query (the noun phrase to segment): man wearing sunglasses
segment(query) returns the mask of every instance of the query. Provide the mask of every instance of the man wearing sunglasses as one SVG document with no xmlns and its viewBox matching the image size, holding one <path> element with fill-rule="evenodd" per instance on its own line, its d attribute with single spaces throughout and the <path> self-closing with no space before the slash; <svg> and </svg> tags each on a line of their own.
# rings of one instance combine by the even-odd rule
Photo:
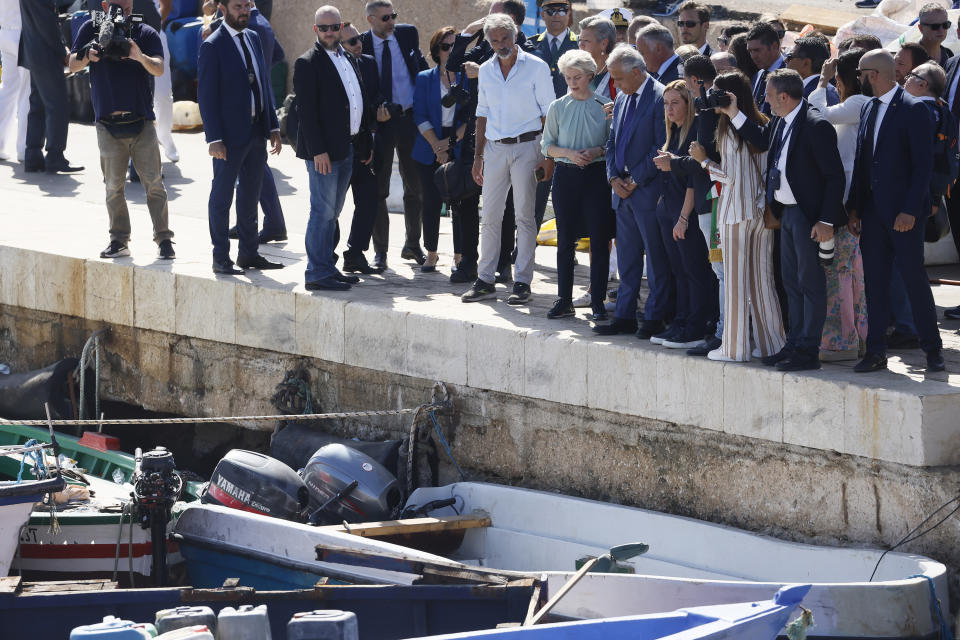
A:
<svg viewBox="0 0 960 640">
<path fill-rule="evenodd" d="M 385 270 L 389 231 L 389 219 L 386 202 L 389 192 L 394 153 L 398 158 L 403 190 L 405 237 L 401 258 L 412 260 L 422 265 L 426 259 L 420 245 L 421 232 L 422 196 L 417 164 L 411 155 L 418 132 L 414 123 L 412 109 L 416 76 L 420 71 L 428 69 L 428 65 L 419 47 L 419 33 L 414 25 L 396 23 L 398 15 L 390 0 L 372 0 L 366 3 L 366 17 L 371 28 L 360 36 L 364 54 L 374 56 L 380 73 L 380 94 L 391 117 L 380 124 L 376 138 L 376 157 L 374 170 L 378 178 L 379 192 L 378 212 L 373 232 L 376 268 Z"/>
<path fill-rule="evenodd" d="M 786 67 L 798 72 L 804 83 L 803 96 L 806 100 L 813 91 L 817 89 L 822 68 L 830 54 L 829 43 L 826 39 L 811 36 L 797 39 L 791 52 L 785 57 Z M 828 107 L 839 103 L 839 95 L 834 87 L 828 84 L 826 90 Z"/>
<path fill-rule="evenodd" d="M 569 27 L 572 14 L 572 9 L 568 0 L 537 0 L 546 30 L 535 39 L 536 47 L 534 54 L 544 60 L 550 68 L 557 99 L 566 94 L 567 90 L 567 85 L 556 64 L 560 56 L 567 51 L 578 48 L 577 37 Z"/>
<path fill-rule="evenodd" d="M 688 0 L 679 7 L 677 24 L 681 43 L 694 45 L 698 48 L 701 54 L 709 58 L 714 53 L 706 39 L 710 24 L 710 10 L 708 6 L 692 0 Z"/>
<path fill-rule="evenodd" d="M 932 60 L 936 61 L 944 68 L 948 60 L 954 55 L 952 51 L 942 45 L 948 34 L 951 24 L 946 10 L 938 3 L 929 3 L 920 8 L 918 26 L 921 33 L 920 45 L 926 50 Z"/>
</svg>

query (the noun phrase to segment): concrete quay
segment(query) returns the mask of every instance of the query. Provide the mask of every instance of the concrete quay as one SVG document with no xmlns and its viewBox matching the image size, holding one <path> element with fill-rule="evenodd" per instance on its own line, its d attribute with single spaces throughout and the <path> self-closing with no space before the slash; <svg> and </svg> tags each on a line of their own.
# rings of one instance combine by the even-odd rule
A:
<svg viewBox="0 0 960 640">
<path fill-rule="evenodd" d="M 164 164 L 178 260 L 157 260 L 141 188 L 130 184 L 133 257 L 106 261 L 97 257 L 108 238 L 93 129 L 72 124 L 68 158 L 89 168 L 77 176 L 24 175 L 19 165 L 0 164 L 0 360 L 22 371 L 78 352 L 92 329 L 109 326 L 103 382 L 105 396 L 156 410 L 195 416 L 251 415 L 273 412 L 268 400 L 287 369 L 307 366 L 323 411 L 410 407 L 425 402 L 434 379 L 444 381 L 454 393 L 458 411 L 444 423 L 455 457 L 472 475 L 690 515 L 798 539 L 879 545 L 890 545 L 956 492 L 960 459 L 960 339 L 950 322 L 943 323 L 948 373 L 924 375 L 922 352 L 894 353 L 889 373 L 856 376 L 851 363 L 826 364 L 820 372 L 787 375 L 755 364 L 727 364 L 692 358 L 625 336 L 596 338 L 581 311 L 575 319 L 548 321 L 544 315 L 555 297 L 554 249 L 539 247 L 533 304 L 515 309 L 501 301 L 463 305 L 457 295 L 465 288 L 446 281 L 451 255 L 449 220 L 442 220 L 440 273 L 426 274 L 398 259 L 403 217 L 392 214 L 391 270 L 342 293 L 307 292 L 303 287 L 303 243 L 308 197 L 303 165 L 288 148 L 272 161 L 291 235 L 287 243 L 261 247 L 264 254 L 287 264 L 285 269 L 229 278 L 211 273 L 206 203 L 211 170 L 201 135 L 175 134 L 183 158 L 178 165 Z M 960 528 L 952 521 L 910 547 L 960 567 Z M 373 437 L 405 432 L 408 422 L 398 419 L 375 423 L 345 423 L 331 428 L 341 433 Z M 960 289 L 935 287 L 939 307 L 960 305 Z M 957 268 L 936 267 L 930 275 L 955 279 Z M 587 284 L 586 266 L 577 270 L 578 290 Z M 352 208 L 348 199 L 342 224 L 347 229 Z"/>
</svg>

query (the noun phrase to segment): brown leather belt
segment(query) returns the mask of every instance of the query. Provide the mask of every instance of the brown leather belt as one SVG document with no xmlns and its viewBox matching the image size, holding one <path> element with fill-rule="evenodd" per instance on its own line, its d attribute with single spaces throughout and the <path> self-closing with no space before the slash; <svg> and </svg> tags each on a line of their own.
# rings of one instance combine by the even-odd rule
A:
<svg viewBox="0 0 960 640">
<path fill-rule="evenodd" d="M 526 142 L 534 140 L 540 135 L 541 131 L 532 131 L 523 133 L 516 137 L 503 138 L 495 141 L 496 142 L 504 144 L 514 144 Z"/>
</svg>

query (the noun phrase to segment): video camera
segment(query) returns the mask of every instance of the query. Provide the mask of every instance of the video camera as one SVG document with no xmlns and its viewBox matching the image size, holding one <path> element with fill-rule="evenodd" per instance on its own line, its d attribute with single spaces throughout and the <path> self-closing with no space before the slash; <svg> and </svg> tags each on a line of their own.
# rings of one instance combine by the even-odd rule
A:
<svg viewBox="0 0 960 640">
<path fill-rule="evenodd" d="M 716 89 L 712 89 L 709 93 L 705 89 L 703 80 L 698 80 L 700 96 L 696 98 L 694 103 L 695 107 L 698 111 L 702 111 L 711 110 L 715 108 L 723 108 L 729 106 L 731 103 L 730 95 L 725 91 Z"/>
<path fill-rule="evenodd" d="M 441 99 L 441 103 L 444 108 L 449 108 L 458 105 L 463 106 L 469 103 L 472 98 L 472 94 L 468 91 L 464 89 L 458 84 L 451 84 L 448 93 Z"/>
<path fill-rule="evenodd" d="M 124 15 L 122 7 L 115 4 L 110 4 L 106 12 L 98 11 L 91 11 L 91 18 L 94 30 L 96 34 L 95 38 L 79 52 L 79 59 L 85 58 L 91 49 L 97 51 L 101 59 L 119 61 L 129 56 L 130 48 L 129 40 L 132 36 L 132 26 L 143 22 L 143 14 Z"/>
</svg>

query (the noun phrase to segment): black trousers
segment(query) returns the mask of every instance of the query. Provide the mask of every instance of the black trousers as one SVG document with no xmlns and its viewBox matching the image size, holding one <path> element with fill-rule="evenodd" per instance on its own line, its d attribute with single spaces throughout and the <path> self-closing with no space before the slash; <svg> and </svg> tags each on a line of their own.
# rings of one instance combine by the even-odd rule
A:
<svg viewBox="0 0 960 640">
<path fill-rule="evenodd" d="M 478 251 L 479 237 L 479 203 L 480 195 L 478 194 L 470 198 L 461 201 L 453 205 L 452 212 L 454 223 L 455 245 L 455 252 L 461 253 L 461 261 L 457 269 L 476 273 L 479 255 Z"/>
<path fill-rule="evenodd" d="M 443 205 L 443 201 L 434 180 L 434 174 L 439 166 L 435 161 L 432 165 L 417 164 L 421 182 L 423 242 L 424 248 L 428 251 L 436 252 L 438 247 L 440 218 Z"/>
<path fill-rule="evenodd" d="M 354 210 L 348 240 L 348 248 L 346 254 L 355 255 L 366 251 L 369 247 L 372 234 L 377 214 L 378 201 L 377 180 L 373 170 L 373 162 L 365 165 L 358 156 L 354 153 L 353 169 L 350 183 L 354 205 Z"/>
<path fill-rule="evenodd" d="M 421 230 L 422 193 L 417 163 L 411 156 L 414 143 L 419 134 L 413 120 L 412 109 L 408 109 L 400 116 L 379 125 L 375 143 L 374 164 L 374 171 L 377 177 L 379 202 L 372 236 L 375 252 L 386 254 L 389 241 L 389 219 L 386 201 L 389 195 L 394 155 L 397 154 L 404 193 L 403 197 L 405 224 L 405 247 L 418 248 L 420 244 Z"/>
<path fill-rule="evenodd" d="M 27 123 L 25 159 L 29 162 L 40 161 L 41 150 L 45 148 L 49 160 L 58 160 L 62 158 L 66 147 L 70 110 L 68 104 L 67 90 L 61 61 L 52 59 L 48 65 L 33 64 L 30 70 L 31 87 L 30 106 Z"/>
</svg>

